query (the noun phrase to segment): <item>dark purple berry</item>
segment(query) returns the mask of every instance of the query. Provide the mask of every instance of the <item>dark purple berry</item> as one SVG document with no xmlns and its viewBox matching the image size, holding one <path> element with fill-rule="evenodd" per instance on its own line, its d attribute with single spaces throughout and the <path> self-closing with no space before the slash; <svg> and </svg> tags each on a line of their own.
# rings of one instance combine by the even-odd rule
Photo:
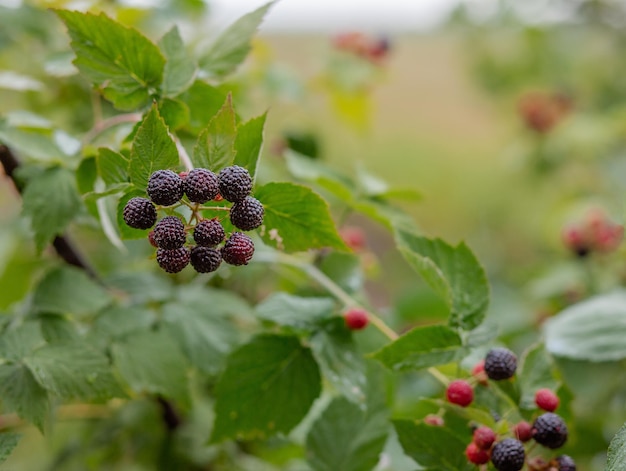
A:
<svg viewBox="0 0 626 471">
<path fill-rule="evenodd" d="M 138 197 L 134 197 L 127 202 L 123 210 L 123 218 L 126 224 L 132 228 L 139 229 L 148 229 L 155 225 L 157 217 L 157 210 L 149 199 Z"/>
<path fill-rule="evenodd" d="M 252 239 L 246 235 L 240 232 L 234 232 L 226 242 L 222 250 L 222 257 L 225 262 L 232 265 L 246 265 L 251 260 L 254 253 L 254 245 Z"/>
<path fill-rule="evenodd" d="M 158 248 L 156 258 L 160 267 L 169 273 L 178 273 L 186 267 L 190 260 L 190 251 L 185 247 L 169 250 Z"/>
<path fill-rule="evenodd" d="M 250 196 L 246 196 L 242 201 L 234 203 L 230 211 L 230 221 L 236 228 L 247 231 L 255 229 L 262 224 L 264 215 L 264 209 L 262 204 L 256 199 Z"/>
<path fill-rule="evenodd" d="M 199 203 L 204 203 L 215 198 L 219 192 L 218 178 L 214 173 L 207 169 L 201 168 L 195 168 L 188 173 L 183 182 L 184 191 L 190 202 Z"/>
<path fill-rule="evenodd" d="M 519 441 L 511 438 L 507 438 L 495 444 L 491 452 L 491 460 L 495 468 L 499 471 L 519 471 L 523 468 L 525 461 L 525 452 L 523 444 Z"/>
<path fill-rule="evenodd" d="M 558 470 L 561 471 L 576 471 L 576 466 L 575 462 L 570 456 L 566 455 L 562 455 L 556 458 L 556 462 L 558 466 Z"/>
<path fill-rule="evenodd" d="M 157 247 L 170 250 L 182 247 L 186 241 L 186 234 L 184 225 L 178 217 L 174 216 L 166 216 L 158 222 L 154 230 L 153 238 L 157 246 Z"/>
<path fill-rule="evenodd" d="M 212 219 L 210 220 L 202 220 L 195 226 L 193 234 L 194 239 L 197 244 L 202 246 L 213 247 L 222 242 L 225 237 L 225 232 L 220 222 L 216 219 Z"/>
<path fill-rule="evenodd" d="M 548 412 L 541 415 L 535 420 L 532 426 L 532 431 L 533 439 L 538 443 L 550 449 L 557 449 L 564 445 L 568 437 L 568 430 L 566 425 L 562 418 L 556 414 Z"/>
<path fill-rule="evenodd" d="M 151 175 L 148 182 L 147 191 L 148 195 L 152 201 L 156 204 L 164 206 L 169 206 L 178 202 L 183 196 L 183 181 L 178 174 L 170 170 L 158 170 Z"/>
<path fill-rule="evenodd" d="M 191 264 L 196 271 L 200 273 L 208 273 L 217 270 L 221 263 L 222 257 L 219 250 L 207 247 L 197 246 L 191 250 Z"/>
<path fill-rule="evenodd" d="M 220 195 L 229 202 L 236 202 L 241 201 L 250 194 L 252 187 L 252 180 L 250 174 L 246 169 L 236 165 L 223 168 L 218 175 Z"/>
<path fill-rule="evenodd" d="M 517 357 L 513 352 L 505 348 L 494 348 L 488 352 L 485 358 L 484 369 L 488 377 L 493 380 L 502 380 L 510 378 L 515 374 L 517 367 Z"/>
</svg>

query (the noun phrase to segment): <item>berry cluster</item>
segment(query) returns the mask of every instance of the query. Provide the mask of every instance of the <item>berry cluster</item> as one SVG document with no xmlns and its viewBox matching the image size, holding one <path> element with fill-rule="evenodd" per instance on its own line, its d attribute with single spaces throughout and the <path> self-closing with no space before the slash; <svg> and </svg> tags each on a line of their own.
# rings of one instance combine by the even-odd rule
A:
<svg viewBox="0 0 626 471">
<path fill-rule="evenodd" d="M 218 218 L 204 219 L 201 214 L 202 210 L 209 209 L 229 211 L 230 221 L 234 227 L 243 231 L 250 231 L 262 225 L 264 214 L 263 204 L 250 195 L 252 188 L 252 180 L 247 170 L 236 165 L 224 168 L 218 175 L 207 169 L 199 168 L 178 174 L 170 170 L 157 170 L 149 178 L 147 189 L 148 198 L 136 197 L 129 200 L 123 210 L 124 221 L 129 227 L 145 230 L 154 227 L 148 236 L 150 243 L 157 248 L 156 260 L 160 267 L 169 273 L 181 272 L 189 263 L 199 273 L 215 272 L 223 261 L 232 265 L 247 265 L 254 253 L 254 243 L 245 233 L 236 231 L 228 237 Z M 186 205 L 191 209 L 190 219 L 186 225 L 177 215 L 165 216 L 157 222 L 157 210 L 156 206 Z M 209 208 L 201 206 L 211 200 L 218 201 L 223 200 L 233 203 L 230 208 L 221 206 Z M 190 235 L 194 243 L 186 244 Z"/>
<path fill-rule="evenodd" d="M 562 455 L 548 462 L 537 456 L 529 458 L 524 444 L 533 440 L 537 444 L 549 449 L 558 449 L 564 445 L 568 437 L 568 429 L 562 418 L 553 412 L 559 407 L 559 397 L 549 389 L 538 389 L 535 395 L 535 405 L 544 412 L 536 417 L 531 424 L 525 421 L 508 424 L 508 428 L 498 427 L 499 434 L 488 426 L 480 425 L 474 429 L 472 441 L 466 447 L 465 454 L 469 462 L 478 465 L 484 465 L 490 461 L 497 471 L 519 471 L 528 463 L 528 469 L 535 471 L 576 471 L 576 465 L 570 456 Z M 458 379 L 450 382 L 446 390 L 446 398 L 448 402 L 463 407 L 469 406 L 474 400 L 474 385 L 488 386 L 490 381 L 504 381 L 513 377 L 517 369 L 517 357 L 513 352 L 505 348 L 493 348 L 487 354 L 472 370 L 472 378 L 468 380 Z M 424 422 L 434 426 L 444 425 L 443 417 L 431 414 L 425 418 Z M 496 416 L 497 421 L 502 420 Z"/>
<path fill-rule="evenodd" d="M 540 134 L 544 134 L 549 132 L 571 112 L 572 106 L 572 101 L 570 97 L 562 93 L 557 93 L 532 92 L 524 95 L 520 98 L 518 105 L 518 110 L 521 117 L 528 128 L 533 131 Z"/>
<path fill-rule="evenodd" d="M 624 227 L 611 221 L 603 210 L 595 208 L 590 210 L 582 220 L 568 226 L 563 230 L 562 237 L 564 245 L 572 252 L 579 257 L 584 257 L 594 252 L 601 253 L 608 253 L 616 250 L 621 243 L 624 235 Z"/>
<path fill-rule="evenodd" d="M 351 32 L 337 35 L 333 40 L 333 44 L 336 49 L 348 52 L 374 63 L 378 63 L 388 55 L 390 48 L 390 41 L 385 37 L 375 38 L 366 36 L 365 34 L 358 32 Z"/>
</svg>

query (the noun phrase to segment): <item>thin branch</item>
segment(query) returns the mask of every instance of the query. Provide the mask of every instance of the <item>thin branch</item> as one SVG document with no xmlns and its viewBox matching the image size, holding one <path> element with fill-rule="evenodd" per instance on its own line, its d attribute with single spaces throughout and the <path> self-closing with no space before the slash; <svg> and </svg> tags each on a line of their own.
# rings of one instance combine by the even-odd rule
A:
<svg viewBox="0 0 626 471">
<path fill-rule="evenodd" d="M 194 167 L 191 159 L 185 148 L 177 137 L 173 135 L 171 136 L 175 143 L 178 151 L 180 160 L 187 170 L 187 171 L 191 171 Z"/>
<path fill-rule="evenodd" d="M 85 134 L 82 140 L 83 144 L 87 144 L 92 142 L 101 134 L 107 130 L 115 126 L 126 123 L 134 123 L 140 121 L 143 116 L 139 113 L 129 113 L 118 115 L 96 122 L 91 130 Z"/>
</svg>

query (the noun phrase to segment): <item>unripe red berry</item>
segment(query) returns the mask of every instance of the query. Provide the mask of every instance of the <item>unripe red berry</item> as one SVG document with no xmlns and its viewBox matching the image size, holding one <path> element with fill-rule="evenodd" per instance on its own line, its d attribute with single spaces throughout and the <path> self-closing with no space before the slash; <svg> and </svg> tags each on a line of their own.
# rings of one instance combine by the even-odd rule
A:
<svg viewBox="0 0 626 471">
<path fill-rule="evenodd" d="M 513 431 L 514 434 L 517 439 L 522 442 L 528 442 L 532 437 L 532 425 L 525 421 L 521 421 L 514 426 Z"/>
<path fill-rule="evenodd" d="M 471 386 L 467 381 L 463 380 L 455 380 L 450 383 L 446 391 L 446 397 L 449 402 L 458 405 L 462 407 L 467 407 L 473 400 L 474 395 L 473 390 Z"/>
<path fill-rule="evenodd" d="M 347 310 L 344 314 L 345 323 L 349 330 L 359 330 L 363 329 L 367 326 L 369 322 L 369 318 L 367 312 L 360 308 L 354 308 L 354 307 Z"/>
<path fill-rule="evenodd" d="M 560 402 L 558 397 L 551 389 L 544 388 L 537 391 L 535 395 L 535 402 L 538 407 L 546 411 L 550 412 L 554 412 L 558 407 Z"/>
<path fill-rule="evenodd" d="M 466 447 L 465 454 L 467 458 L 471 463 L 479 465 L 485 464 L 489 461 L 490 457 L 488 450 L 480 449 L 473 441 Z"/>
<path fill-rule="evenodd" d="M 472 375 L 476 380 L 479 384 L 486 385 L 488 384 L 488 378 L 484 368 L 484 364 L 485 364 L 484 360 L 480 360 L 473 368 L 471 372 Z"/>
<path fill-rule="evenodd" d="M 424 423 L 425 423 L 432 426 L 443 426 L 444 424 L 444 420 L 441 416 L 433 414 L 430 414 L 423 418 Z"/>
<path fill-rule="evenodd" d="M 474 431 L 473 436 L 473 441 L 478 448 L 485 450 L 489 450 L 496 441 L 496 435 L 494 431 L 490 428 L 485 426 L 480 426 Z"/>
</svg>

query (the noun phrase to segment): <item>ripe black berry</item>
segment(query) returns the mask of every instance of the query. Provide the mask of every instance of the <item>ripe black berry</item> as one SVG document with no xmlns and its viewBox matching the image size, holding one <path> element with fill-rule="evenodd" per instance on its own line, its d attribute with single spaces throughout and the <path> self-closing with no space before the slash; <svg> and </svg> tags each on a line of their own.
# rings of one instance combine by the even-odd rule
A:
<svg viewBox="0 0 626 471">
<path fill-rule="evenodd" d="M 533 439 L 540 444 L 552 449 L 557 449 L 564 445 L 568 437 L 568 430 L 566 425 L 562 418 L 556 414 L 548 412 L 541 415 L 534 421 L 532 428 Z"/>
<path fill-rule="evenodd" d="M 558 466 L 558 470 L 561 471 L 576 471 L 576 465 L 574 461 L 570 456 L 566 455 L 562 455 L 556 458 L 556 462 Z"/>
<path fill-rule="evenodd" d="M 188 173 L 183 182 L 184 193 L 186 194 L 190 202 L 199 203 L 204 203 L 215 198 L 219 192 L 219 188 L 217 176 L 214 173 L 207 169 L 201 168 L 195 168 Z"/>
<path fill-rule="evenodd" d="M 191 250 L 191 264 L 196 271 L 200 273 L 207 273 L 215 271 L 220 265 L 222 260 L 222 256 L 219 250 L 207 247 L 197 246 Z"/>
<path fill-rule="evenodd" d="M 255 229 L 262 224 L 264 215 L 264 209 L 262 204 L 255 198 L 248 196 L 241 201 L 234 203 L 230 212 L 230 221 L 236 228 L 247 231 Z"/>
<path fill-rule="evenodd" d="M 166 216 L 158 222 L 154 230 L 153 238 L 157 246 L 157 247 L 170 250 L 182 247 L 186 241 L 186 235 L 184 225 L 178 217 L 174 216 Z"/>
<path fill-rule="evenodd" d="M 178 273 L 186 267 L 190 260 L 190 253 L 188 249 L 184 247 L 169 250 L 158 248 L 156 258 L 160 267 L 169 273 Z"/>
<path fill-rule="evenodd" d="M 170 170 L 158 170 L 151 175 L 148 182 L 147 192 L 151 200 L 156 204 L 166 206 L 173 205 L 181 199 L 183 195 L 183 181 L 178 174 Z"/>
<path fill-rule="evenodd" d="M 137 229 L 146 229 L 150 228 L 155 224 L 157 216 L 157 212 L 155 207 L 148 199 L 139 197 L 134 197 L 127 202 L 123 210 L 123 218 L 126 224 L 131 227 Z"/>
<path fill-rule="evenodd" d="M 209 220 L 202 220 L 194 228 L 193 236 L 196 243 L 201 246 L 213 247 L 222 242 L 225 236 L 225 233 L 223 227 L 217 219 L 213 219 Z"/>
<path fill-rule="evenodd" d="M 246 169 L 236 165 L 223 168 L 218 175 L 220 195 L 229 202 L 236 202 L 241 201 L 250 194 L 252 187 L 252 180 L 250 174 Z"/>
<path fill-rule="evenodd" d="M 495 468 L 499 471 L 518 471 L 523 468 L 525 461 L 525 452 L 523 444 L 519 441 L 511 438 L 507 438 L 495 444 L 491 453 L 491 460 Z"/>
<path fill-rule="evenodd" d="M 225 262 L 232 265 L 246 265 L 251 259 L 254 253 L 254 245 L 252 240 L 245 234 L 238 232 L 234 232 L 226 242 L 222 250 L 222 257 Z"/>
<path fill-rule="evenodd" d="M 493 380 L 502 380 L 510 378 L 514 375 L 517 368 L 517 358 L 513 352 L 505 348 L 494 348 L 488 352 L 485 358 L 484 368 L 488 377 Z"/>
</svg>

